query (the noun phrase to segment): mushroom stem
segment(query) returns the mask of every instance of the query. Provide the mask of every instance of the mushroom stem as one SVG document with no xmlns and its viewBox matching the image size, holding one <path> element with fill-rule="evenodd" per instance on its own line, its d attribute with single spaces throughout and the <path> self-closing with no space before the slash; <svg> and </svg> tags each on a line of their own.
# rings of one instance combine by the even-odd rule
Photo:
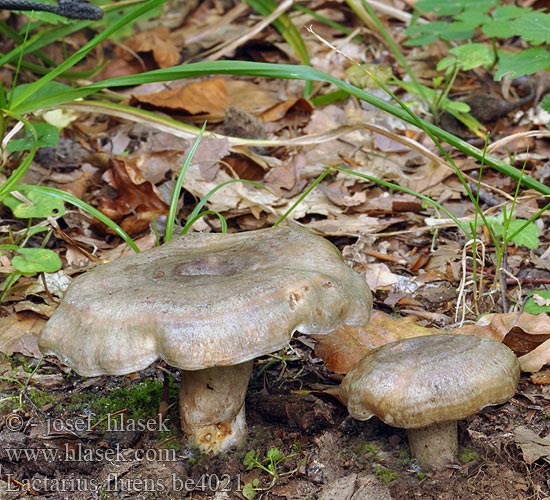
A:
<svg viewBox="0 0 550 500">
<path fill-rule="evenodd" d="M 246 438 L 247 432 L 245 417 L 245 398 L 252 369 L 253 361 L 249 361 L 231 366 L 214 367 L 195 371 L 181 370 L 180 401 L 180 417 L 182 429 L 191 443 L 205 453 L 218 453 L 241 443 Z"/>
<path fill-rule="evenodd" d="M 420 467 L 426 469 L 442 469 L 457 460 L 456 459 L 458 450 L 457 421 L 448 421 L 446 422 L 436 423 L 425 427 L 419 428 L 407 429 L 408 437 L 411 454 L 416 460 Z"/>
</svg>

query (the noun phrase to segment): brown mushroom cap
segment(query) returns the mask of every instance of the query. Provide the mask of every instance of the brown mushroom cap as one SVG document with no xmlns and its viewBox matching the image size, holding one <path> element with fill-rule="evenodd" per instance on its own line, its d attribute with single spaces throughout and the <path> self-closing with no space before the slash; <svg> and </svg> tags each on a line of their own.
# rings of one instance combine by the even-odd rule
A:
<svg viewBox="0 0 550 500">
<path fill-rule="evenodd" d="M 343 322 L 352 325 L 367 323 L 372 306 L 372 298 L 364 279 L 346 266 L 338 250 L 328 241 L 296 227 L 278 227 L 257 231 L 234 234 L 190 234 L 153 249 L 103 265 L 75 279 L 68 289 L 62 302 L 41 333 L 38 343 L 43 354 L 53 354 L 83 376 L 120 375 L 143 369 L 160 357 L 170 365 L 186 370 L 195 370 L 216 366 L 235 365 L 281 348 L 288 342 L 296 329 L 304 333 L 328 333 Z"/>
<path fill-rule="evenodd" d="M 486 406 L 503 403 L 514 395 L 520 375 L 519 363 L 513 352 L 498 341 L 471 336 L 440 334 L 407 339 L 387 344 L 367 354 L 344 378 L 341 389 L 350 414 L 356 419 L 366 420 L 375 415 L 389 425 L 409 429 L 419 428 L 440 422 L 460 420 L 473 414 Z"/>
</svg>

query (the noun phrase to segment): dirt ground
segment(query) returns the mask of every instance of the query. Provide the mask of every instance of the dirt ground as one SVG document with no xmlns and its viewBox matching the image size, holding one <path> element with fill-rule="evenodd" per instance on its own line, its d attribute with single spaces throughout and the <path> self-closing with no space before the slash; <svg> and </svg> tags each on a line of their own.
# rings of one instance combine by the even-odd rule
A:
<svg viewBox="0 0 550 500">
<path fill-rule="evenodd" d="M 404 431 L 383 424 L 375 418 L 362 423 L 349 417 L 345 408 L 326 391 L 338 381 L 302 342 L 293 341 L 291 350 L 258 360 L 250 385 L 246 408 L 250 434 L 245 446 L 217 457 L 201 456 L 188 449 L 178 429 L 176 394 L 178 373 L 162 366 L 153 366 L 134 377 L 104 377 L 84 379 L 45 361 L 35 373 L 26 392 L 9 380 L 10 376 L 20 379 L 37 361 L 23 358 L 3 360 L 1 427 L 0 433 L 1 499 L 12 500 L 28 498 L 91 500 L 96 499 L 243 499 L 242 488 L 248 484 L 257 490 L 254 498 L 275 499 L 363 500 L 410 499 L 466 500 L 483 498 L 501 500 L 550 498 L 550 464 L 543 458 L 527 464 L 514 429 L 528 428 L 542 438 L 550 434 L 550 390 L 547 385 L 535 385 L 523 377 L 515 397 L 504 405 L 487 408 L 459 424 L 460 461 L 442 472 L 421 471 L 409 455 Z M 274 447 L 282 453 L 271 474 L 257 467 L 247 469 L 242 460 L 255 449 L 258 461 L 269 469 L 265 456 Z M 14 456 L 14 450 L 34 450 L 35 456 Z M 163 417 L 157 416 L 160 401 Z"/>
</svg>

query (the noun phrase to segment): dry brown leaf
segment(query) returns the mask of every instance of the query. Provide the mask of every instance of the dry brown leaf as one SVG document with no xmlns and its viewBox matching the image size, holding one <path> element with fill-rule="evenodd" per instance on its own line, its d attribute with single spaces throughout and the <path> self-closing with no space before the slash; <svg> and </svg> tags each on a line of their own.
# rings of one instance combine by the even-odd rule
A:
<svg viewBox="0 0 550 500">
<path fill-rule="evenodd" d="M 521 369 L 526 372 L 538 372 L 545 365 L 550 364 L 550 340 L 546 340 L 540 345 L 528 353 L 519 358 Z M 545 337 L 549 337 L 548 333 Z"/>
<path fill-rule="evenodd" d="M 519 355 L 534 350 L 519 358 L 522 371 L 537 371 L 545 364 L 550 363 L 550 325 L 548 315 L 513 314 L 495 314 L 487 315 L 475 324 L 447 330 L 423 327 L 417 324 L 413 316 L 394 319 L 380 312 L 375 312 L 367 325 L 358 327 L 345 326 L 328 335 L 316 336 L 318 343 L 315 349 L 316 354 L 324 360 L 328 368 L 338 373 L 346 373 L 369 351 L 390 342 L 418 336 L 438 334 L 474 335 L 501 341 Z"/>
<path fill-rule="evenodd" d="M 161 199 L 155 186 L 144 178 L 138 167 L 128 159 L 114 159 L 110 161 L 111 168 L 105 172 L 103 178 L 118 193 L 115 198 L 104 197 L 100 199 L 100 210 L 111 219 L 120 224 L 123 229 L 131 235 L 143 231 L 154 218 L 168 213 L 168 207 Z"/>
<path fill-rule="evenodd" d="M 396 320 L 381 312 L 376 311 L 367 325 L 355 327 L 345 325 L 334 332 L 327 335 L 321 335 L 315 336 L 318 342 L 315 348 L 315 353 L 324 360 L 327 367 L 336 373 L 345 374 L 365 355 L 371 350 L 387 343 L 407 338 L 434 334 L 434 330 L 417 325 L 415 318 L 411 316 L 400 318 Z"/>
<path fill-rule="evenodd" d="M 519 426 L 514 429 L 513 433 L 515 442 L 518 444 L 522 451 L 523 458 L 527 464 L 531 464 L 540 458 L 545 458 L 550 464 L 550 438 L 541 438 L 532 430 L 524 426 Z"/>
<path fill-rule="evenodd" d="M 191 83 L 183 87 L 165 90 L 149 94 L 133 95 L 132 102 L 146 105 L 151 107 L 180 112 L 192 115 L 205 114 L 212 115 L 219 118 L 223 117 L 224 111 L 228 104 L 228 99 L 225 80 L 220 78 L 215 78 L 203 81 Z"/>
<path fill-rule="evenodd" d="M 338 180 L 327 184 L 320 184 L 319 188 L 329 199 L 334 204 L 345 207 L 355 207 L 364 204 L 366 200 L 366 192 L 362 191 L 351 193 L 350 190 L 343 185 L 342 181 Z"/>
<path fill-rule="evenodd" d="M 366 214 L 362 214 L 346 215 L 342 214 L 333 219 L 328 219 L 313 221 L 306 225 L 325 235 L 336 236 L 357 236 L 363 233 L 373 233 L 381 231 L 394 224 L 405 221 L 403 217 L 397 217 L 382 219 L 367 216 Z M 329 207 L 326 210 L 334 214 L 334 210 Z"/>
<path fill-rule="evenodd" d="M 309 119 L 314 109 L 310 102 L 303 98 L 298 98 L 280 102 L 260 114 L 259 118 L 266 122 L 270 122 L 279 121 L 286 117 L 288 118 L 292 118 L 294 124 L 305 125 Z"/>
<path fill-rule="evenodd" d="M 30 312 L 21 312 L 0 318 L 0 352 L 9 355 L 16 353 L 21 353 L 26 356 L 40 358 L 41 354 L 38 348 L 37 341 L 37 337 L 46 322 L 46 320 Z"/>
<path fill-rule="evenodd" d="M 160 68 L 165 68 L 179 64 L 180 60 L 180 52 L 177 46 L 171 40 L 169 31 L 166 27 L 162 26 L 150 30 L 144 31 L 130 38 L 125 40 L 125 46 L 137 53 L 152 53 L 154 59 Z M 130 60 L 134 59 L 133 54 L 127 50 L 117 49 L 116 53 L 120 57 L 126 60 Z"/>
</svg>

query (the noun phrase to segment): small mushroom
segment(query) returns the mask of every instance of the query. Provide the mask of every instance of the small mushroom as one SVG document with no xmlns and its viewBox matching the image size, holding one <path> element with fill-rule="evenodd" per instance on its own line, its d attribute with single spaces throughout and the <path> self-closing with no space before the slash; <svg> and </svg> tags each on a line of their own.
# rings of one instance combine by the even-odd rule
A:
<svg viewBox="0 0 550 500">
<path fill-rule="evenodd" d="M 500 342 L 491 339 L 459 335 L 439 334 L 401 340 L 387 344 L 368 353 L 344 378 L 341 385 L 341 394 L 351 416 L 359 420 L 366 420 L 375 415 L 388 425 L 407 429 L 411 453 L 423 469 L 440 469 L 455 461 L 458 449 L 457 422 L 477 412 L 484 407 L 505 402 L 515 394 L 520 374 L 519 362 L 513 352 Z"/>
<path fill-rule="evenodd" d="M 367 322 L 372 308 L 372 296 L 364 278 L 347 267 L 336 247 L 323 238 L 296 227 L 279 227 L 236 234 L 190 234 L 153 249 L 103 265 L 75 279 L 68 289 L 62 302 L 39 336 L 39 347 L 44 354 L 56 355 L 62 362 L 83 376 L 122 375 L 143 369 L 160 358 L 170 365 L 181 369 L 180 414 L 182 428 L 192 443 L 203 451 L 218 453 L 242 442 L 246 434 L 244 401 L 254 358 L 284 348 L 296 330 L 306 334 L 330 333 L 343 323 L 358 325 Z"/>
</svg>

